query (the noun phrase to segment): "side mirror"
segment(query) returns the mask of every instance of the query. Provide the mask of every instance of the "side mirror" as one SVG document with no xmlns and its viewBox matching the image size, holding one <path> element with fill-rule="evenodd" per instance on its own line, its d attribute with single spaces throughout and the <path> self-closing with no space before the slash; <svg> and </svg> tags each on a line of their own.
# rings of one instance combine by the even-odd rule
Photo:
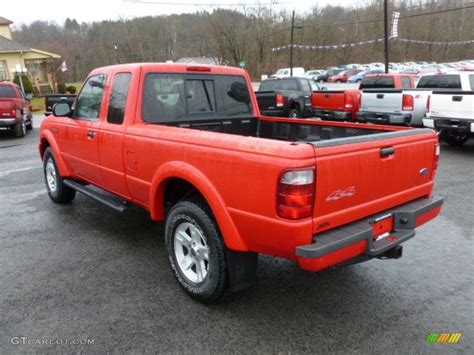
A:
<svg viewBox="0 0 474 355">
<path fill-rule="evenodd" d="M 102 81 L 94 80 L 89 80 L 89 85 L 90 83 L 91 87 L 97 87 L 103 89 L 105 88 L 105 86 L 103 82 Z"/>
<path fill-rule="evenodd" d="M 327 91 L 328 90 L 327 87 L 321 87 L 320 90 L 323 91 Z"/>
<path fill-rule="evenodd" d="M 70 117 L 70 116 L 72 112 L 71 108 L 68 103 L 64 102 L 59 102 L 55 104 L 52 109 L 53 115 L 57 117 Z"/>
</svg>

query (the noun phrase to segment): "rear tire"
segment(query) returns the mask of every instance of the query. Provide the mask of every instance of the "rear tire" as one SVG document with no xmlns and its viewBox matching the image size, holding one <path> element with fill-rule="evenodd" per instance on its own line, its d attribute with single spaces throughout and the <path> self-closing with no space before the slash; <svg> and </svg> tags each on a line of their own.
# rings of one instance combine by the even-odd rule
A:
<svg viewBox="0 0 474 355">
<path fill-rule="evenodd" d="M 226 248 L 215 220 L 209 207 L 202 200 L 184 200 L 176 204 L 171 210 L 166 219 L 165 238 L 171 268 L 177 280 L 186 293 L 194 299 L 202 303 L 209 304 L 214 303 L 221 299 L 227 289 L 228 279 L 227 273 Z"/>
<path fill-rule="evenodd" d="M 469 139 L 469 135 L 464 133 L 459 133 L 455 131 L 449 131 L 443 130 L 440 134 L 440 139 L 445 142 L 451 146 L 461 147 Z"/>
<path fill-rule="evenodd" d="M 14 127 L 14 134 L 16 138 L 23 138 L 26 134 L 26 125 L 23 119 L 21 119 L 21 121 L 17 123 Z"/>
<path fill-rule="evenodd" d="M 53 202 L 61 204 L 65 204 L 70 202 L 74 199 L 76 192 L 75 190 L 65 185 L 61 176 L 55 160 L 51 149 L 48 147 L 46 150 L 44 155 L 43 166 L 45 181 L 49 197 L 50 197 Z"/>
<path fill-rule="evenodd" d="M 291 109 L 290 110 L 288 116 L 290 118 L 300 118 L 300 113 L 298 108 L 293 108 Z"/>
</svg>

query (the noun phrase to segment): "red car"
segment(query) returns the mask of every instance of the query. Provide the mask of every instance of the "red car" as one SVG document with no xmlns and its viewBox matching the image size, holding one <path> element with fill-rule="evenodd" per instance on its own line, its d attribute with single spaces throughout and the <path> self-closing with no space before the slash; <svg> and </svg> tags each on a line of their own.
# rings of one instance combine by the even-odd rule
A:
<svg viewBox="0 0 474 355">
<path fill-rule="evenodd" d="M 346 83 L 349 77 L 358 73 L 362 71 L 361 69 L 347 69 L 349 70 L 345 70 L 336 75 L 332 76 L 328 78 L 328 82 L 335 83 Z"/>
<path fill-rule="evenodd" d="M 26 98 L 19 86 L 11 82 L 0 82 L 0 128 L 7 128 L 13 131 L 16 137 L 20 138 L 25 136 L 27 130 L 31 130 L 33 127 L 33 122 L 30 102 Z"/>
<path fill-rule="evenodd" d="M 416 228 L 440 214 L 442 199 L 432 196 L 439 155 L 438 137 L 433 130 L 376 125 L 261 116 L 249 75 L 243 69 L 220 66 L 200 66 L 181 64 L 148 63 L 119 65 L 96 69 L 90 73 L 72 108 L 65 102 L 59 102 L 41 125 L 39 151 L 42 158 L 47 191 L 54 203 L 70 203 L 78 191 L 122 213 L 131 203 L 148 210 L 153 220 L 165 222 L 165 241 L 171 269 L 182 288 L 195 299 L 207 303 L 216 302 L 229 287 L 231 291 L 241 290 L 255 283 L 259 252 L 296 261 L 304 269 L 318 271 L 335 265 L 359 262 L 373 258 L 396 259 L 402 256 L 402 243 L 414 236 Z M 82 218 L 77 206 L 75 218 Z"/>
</svg>

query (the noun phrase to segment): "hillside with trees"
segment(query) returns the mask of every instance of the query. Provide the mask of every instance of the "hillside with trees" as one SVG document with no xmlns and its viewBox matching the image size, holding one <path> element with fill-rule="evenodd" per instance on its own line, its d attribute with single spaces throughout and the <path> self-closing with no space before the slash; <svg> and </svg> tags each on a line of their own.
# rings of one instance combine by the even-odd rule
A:
<svg viewBox="0 0 474 355">
<path fill-rule="evenodd" d="M 274 72 L 276 68 L 289 65 L 289 50 L 272 51 L 272 48 L 290 44 L 291 11 L 274 12 L 270 7 L 259 6 L 237 10 L 217 9 L 211 12 L 202 11 L 191 14 L 172 15 L 87 23 L 79 23 L 74 19 L 68 19 L 62 24 L 39 21 L 16 27 L 13 34 L 15 39 L 30 46 L 61 54 L 66 61 L 69 69 L 65 74 L 66 81 L 81 81 L 92 68 L 119 63 L 176 60 L 182 57 L 193 57 L 202 56 L 214 58 L 220 63 L 236 66 L 244 60 L 247 68 L 253 77 Z M 294 43 L 300 45 L 335 45 L 383 38 L 383 1 L 374 1 L 365 6 L 348 8 L 336 6 L 315 7 L 296 17 L 294 33 Z M 454 42 L 474 39 L 474 5 L 470 1 L 444 0 L 435 2 L 407 1 L 391 3 L 390 11 L 400 11 L 399 33 L 401 38 L 430 41 Z M 383 43 L 377 42 L 372 44 L 334 49 L 295 49 L 294 65 L 308 68 L 319 68 L 348 63 L 383 62 Z M 390 60 L 395 62 L 421 60 L 443 62 L 474 58 L 474 44 L 453 45 L 425 44 L 390 41 Z"/>
</svg>

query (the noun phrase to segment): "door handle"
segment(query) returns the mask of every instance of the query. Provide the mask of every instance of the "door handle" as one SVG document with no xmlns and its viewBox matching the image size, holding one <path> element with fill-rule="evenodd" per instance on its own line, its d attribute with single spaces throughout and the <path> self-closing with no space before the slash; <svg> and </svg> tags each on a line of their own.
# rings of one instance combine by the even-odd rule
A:
<svg viewBox="0 0 474 355">
<path fill-rule="evenodd" d="M 395 154 L 395 148 L 393 147 L 388 147 L 386 148 L 381 148 L 380 150 L 380 154 L 381 158 L 384 158 Z"/>
<path fill-rule="evenodd" d="M 93 139 L 95 136 L 96 132 L 94 131 L 89 131 L 87 132 L 87 136 L 89 139 Z"/>
</svg>

